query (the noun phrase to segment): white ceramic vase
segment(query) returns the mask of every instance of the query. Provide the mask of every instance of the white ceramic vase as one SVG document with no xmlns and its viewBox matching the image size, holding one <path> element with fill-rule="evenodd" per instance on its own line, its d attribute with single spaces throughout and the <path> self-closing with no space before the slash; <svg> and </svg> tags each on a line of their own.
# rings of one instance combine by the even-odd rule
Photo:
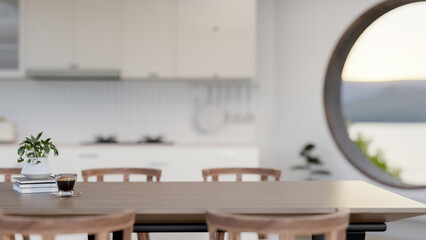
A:
<svg viewBox="0 0 426 240">
<path fill-rule="evenodd" d="M 40 157 L 38 158 L 30 158 L 26 160 L 23 169 L 22 168 L 21 174 L 30 179 L 41 179 L 50 177 L 51 173 L 50 165 L 48 159 L 45 157 Z M 27 161 L 30 160 L 30 162 Z"/>
</svg>

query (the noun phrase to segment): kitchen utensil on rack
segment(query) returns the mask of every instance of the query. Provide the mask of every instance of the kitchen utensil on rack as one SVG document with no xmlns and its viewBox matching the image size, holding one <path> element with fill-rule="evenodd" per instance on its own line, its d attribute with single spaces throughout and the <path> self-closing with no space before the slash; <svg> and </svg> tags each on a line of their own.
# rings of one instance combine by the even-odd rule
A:
<svg viewBox="0 0 426 240">
<path fill-rule="evenodd" d="M 230 88 L 229 83 L 228 85 L 224 85 L 224 109 L 225 119 L 226 123 L 232 123 L 233 114 L 232 111 L 232 92 Z"/>
<path fill-rule="evenodd" d="M 194 117 L 194 125 L 197 130 L 201 133 L 206 134 L 211 134 L 216 132 L 222 129 L 225 124 L 226 120 L 226 116 L 225 116 L 224 112 L 219 103 L 220 102 L 219 97 L 220 92 L 216 86 L 216 91 L 214 85 L 209 85 L 205 88 L 207 88 L 207 99 L 204 104 L 198 104 L 199 100 L 200 99 L 196 98 L 197 106 L 195 110 Z"/>
<path fill-rule="evenodd" d="M 237 84 L 235 87 L 235 107 L 236 105 L 234 116 L 234 123 L 240 123 L 244 122 L 244 111 L 242 91 L 242 86 L 241 84 Z"/>
<path fill-rule="evenodd" d="M 252 89 L 253 91 L 251 84 L 247 84 L 245 90 L 246 90 L 245 99 L 245 103 L 246 111 L 245 116 L 244 118 L 246 123 L 251 123 L 254 119 L 254 117 L 251 109 L 252 105 Z"/>
</svg>

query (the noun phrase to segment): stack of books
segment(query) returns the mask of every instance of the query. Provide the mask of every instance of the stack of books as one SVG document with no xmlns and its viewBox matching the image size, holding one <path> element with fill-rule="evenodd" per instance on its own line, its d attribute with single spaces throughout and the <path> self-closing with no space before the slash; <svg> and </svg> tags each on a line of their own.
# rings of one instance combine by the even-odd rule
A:
<svg viewBox="0 0 426 240">
<path fill-rule="evenodd" d="M 54 178 L 38 179 L 30 179 L 23 177 L 18 177 L 14 178 L 15 182 L 12 189 L 20 193 L 44 193 L 57 192 L 58 190 L 56 182 Z"/>
</svg>

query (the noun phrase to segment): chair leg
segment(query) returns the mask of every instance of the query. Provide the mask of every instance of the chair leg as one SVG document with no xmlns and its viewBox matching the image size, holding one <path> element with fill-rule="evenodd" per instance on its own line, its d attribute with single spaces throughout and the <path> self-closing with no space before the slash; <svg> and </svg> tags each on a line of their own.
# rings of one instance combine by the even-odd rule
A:
<svg viewBox="0 0 426 240">
<path fill-rule="evenodd" d="M 258 238 L 259 240 L 264 239 L 268 239 L 268 234 L 262 234 L 258 233 Z"/>
<path fill-rule="evenodd" d="M 138 239 L 139 240 L 150 240 L 150 238 L 149 233 L 137 233 Z"/>
<path fill-rule="evenodd" d="M 224 240 L 225 232 L 217 232 L 217 240 Z"/>
</svg>

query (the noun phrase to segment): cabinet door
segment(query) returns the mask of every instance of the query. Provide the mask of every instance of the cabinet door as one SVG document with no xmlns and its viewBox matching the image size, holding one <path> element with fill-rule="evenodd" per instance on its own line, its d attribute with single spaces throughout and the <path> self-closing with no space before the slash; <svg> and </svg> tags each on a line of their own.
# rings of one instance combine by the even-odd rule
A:
<svg viewBox="0 0 426 240">
<path fill-rule="evenodd" d="M 256 0 L 177 0 L 178 4 L 178 14 L 179 28 L 206 29 L 211 29 L 212 27 L 219 26 L 226 29 L 253 29 L 255 24 Z"/>
<path fill-rule="evenodd" d="M 255 63 L 255 14 L 256 4 L 254 0 L 179 0 L 178 5 L 178 34 L 177 53 L 178 63 L 177 70 L 179 78 L 250 78 L 254 77 Z"/>
<path fill-rule="evenodd" d="M 120 22 L 121 6 L 120 1 L 112 0 L 74 0 L 76 5 L 75 16 L 75 64 L 77 64 L 79 68 L 90 69 L 119 69 L 120 65 L 120 60 L 119 56 L 121 51 L 120 46 Z"/>
<path fill-rule="evenodd" d="M 26 49 L 27 53 L 27 60 L 26 65 L 28 69 L 64 68 L 68 68 L 73 58 L 73 39 L 74 31 L 73 27 L 74 1 L 66 0 L 27 0 L 22 2 L 24 11 Z"/>
<path fill-rule="evenodd" d="M 171 78 L 176 76 L 176 56 L 175 52 L 176 34 L 175 15 L 176 17 L 176 2 L 168 0 L 124 0 L 123 27 L 123 71 L 122 73 L 124 78 Z"/>
</svg>

